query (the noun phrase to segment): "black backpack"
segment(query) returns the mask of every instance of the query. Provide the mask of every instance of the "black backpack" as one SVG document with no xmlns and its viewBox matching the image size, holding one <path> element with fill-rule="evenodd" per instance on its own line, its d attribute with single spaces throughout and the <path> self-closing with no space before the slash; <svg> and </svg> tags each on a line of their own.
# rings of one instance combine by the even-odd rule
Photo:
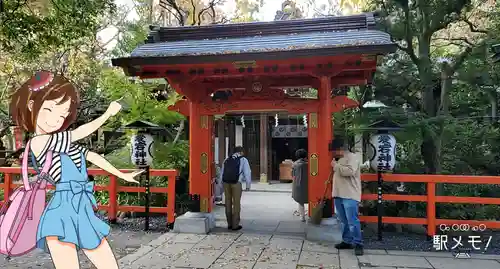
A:
<svg viewBox="0 0 500 269">
<path fill-rule="evenodd" d="M 222 180 L 225 183 L 234 184 L 238 182 L 239 181 L 240 171 L 240 160 L 242 156 L 238 157 L 228 157 L 224 163 L 224 168 Z"/>
</svg>

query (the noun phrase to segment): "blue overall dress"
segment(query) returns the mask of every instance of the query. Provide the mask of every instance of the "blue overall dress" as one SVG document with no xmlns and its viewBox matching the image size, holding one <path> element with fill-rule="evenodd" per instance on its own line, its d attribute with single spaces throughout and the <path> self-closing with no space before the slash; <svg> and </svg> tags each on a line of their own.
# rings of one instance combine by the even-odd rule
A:
<svg viewBox="0 0 500 269">
<path fill-rule="evenodd" d="M 46 242 L 46 237 L 51 236 L 57 236 L 59 241 L 73 244 L 79 249 L 95 249 L 100 245 L 103 238 L 109 235 L 110 227 L 96 216 L 93 207 L 97 205 L 96 201 L 93 194 L 94 182 L 89 182 L 87 172 L 85 156 L 81 153 L 81 166 L 80 170 L 66 153 L 60 153 L 61 169 L 61 179 L 55 184 L 56 189 L 50 201 L 42 214 L 37 233 L 37 247 L 47 252 L 49 252 Z"/>
</svg>

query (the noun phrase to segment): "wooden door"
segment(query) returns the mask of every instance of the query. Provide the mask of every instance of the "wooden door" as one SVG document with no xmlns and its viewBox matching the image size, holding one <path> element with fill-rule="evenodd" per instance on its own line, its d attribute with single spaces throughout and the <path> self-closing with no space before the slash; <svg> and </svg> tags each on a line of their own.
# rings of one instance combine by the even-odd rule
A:
<svg viewBox="0 0 500 269">
<path fill-rule="evenodd" d="M 259 141 L 260 135 L 260 124 L 259 120 L 252 119 L 254 120 L 249 121 L 245 123 L 246 127 L 242 129 L 243 146 L 245 150 L 245 155 L 249 161 L 252 172 L 252 180 L 259 180 L 260 176 L 260 139 Z"/>
</svg>

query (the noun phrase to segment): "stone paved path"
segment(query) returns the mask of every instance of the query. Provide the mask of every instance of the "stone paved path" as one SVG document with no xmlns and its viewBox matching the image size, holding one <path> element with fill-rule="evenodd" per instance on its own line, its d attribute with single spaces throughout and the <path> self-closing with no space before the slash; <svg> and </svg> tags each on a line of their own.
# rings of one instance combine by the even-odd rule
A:
<svg viewBox="0 0 500 269">
<path fill-rule="evenodd" d="M 165 234 L 136 232 L 113 229 L 111 237 L 113 248 L 118 257 L 124 256 L 120 261 L 120 269 L 150 268 L 154 269 L 195 268 L 231 268 L 240 269 L 251 268 L 255 269 L 274 268 L 293 269 L 297 268 L 374 269 L 427 269 L 500 269 L 500 256 L 486 255 L 473 255 L 471 260 L 453 259 L 450 253 L 389 251 L 381 250 L 366 250 L 366 254 L 359 258 L 354 256 L 351 251 L 337 251 L 330 245 L 321 244 L 305 241 L 305 224 L 299 221 L 299 217 L 293 215 L 296 206 L 289 193 L 279 192 L 244 192 L 242 200 L 242 224 L 244 228 L 238 233 L 227 232 L 224 214 L 224 207 L 218 207 L 214 210 L 217 228 L 210 235 L 197 235 L 166 233 Z M 8 262 L 0 258 L 0 268 L 52 269 L 52 263 L 47 255 L 34 252 L 26 256 L 14 259 Z M 82 269 L 92 268 L 87 259 L 82 257 Z"/>
<path fill-rule="evenodd" d="M 117 258 L 121 258 L 131 253 L 152 241 L 163 234 L 157 232 L 149 233 L 138 231 L 124 230 L 115 228 L 111 230 L 111 234 L 108 239 L 113 248 L 114 253 Z M 0 255 L 0 269 L 53 269 L 54 267 L 49 255 L 41 252 L 40 250 L 35 250 L 28 254 L 20 257 L 13 258 L 9 261 L 5 260 L 3 255 Z M 82 252 L 79 252 L 79 256 L 82 269 L 86 269 L 91 268 L 91 263 Z"/>
<path fill-rule="evenodd" d="M 336 269 L 404 269 L 408 268 L 417 269 L 429 268 L 436 269 L 500 269 L 500 256 L 484 255 L 473 255 L 471 260 L 454 259 L 450 253 L 436 252 L 406 252 L 402 251 L 366 250 L 365 256 L 359 257 L 354 256 L 352 251 L 337 251 L 332 245 L 315 243 L 304 240 L 306 224 L 299 221 L 298 217 L 293 215 L 296 206 L 288 193 L 272 192 L 244 192 L 242 198 L 242 224 L 244 228 L 239 232 L 227 232 L 224 213 L 224 207 L 217 206 L 214 210 L 217 228 L 209 235 L 180 234 L 170 233 L 165 234 L 132 254 L 127 256 L 120 260 L 121 268 L 128 269 L 150 268 L 155 269 L 199 268 L 268 269 L 323 268 Z"/>
<path fill-rule="evenodd" d="M 278 181 L 272 181 L 268 184 L 256 182 L 258 183 L 252 183 L 251 191 L 254 192 L 276 192 L 291 193 L 292 191 L 292 184 L 290 183 L 282 183 Z"/>
<path fill-rule="evenodd" d="M 297 210 L 297 205 L 291 197 L 291 193 L 277 192 L 243 192 L 241 203 L 241 220 L 274 221 L 286 221 L 299 220 L 299 217 L 293 215 L 293 211 Z M 222 206 L 215 206 L 214 211 L 216 219 L 221 220 L 225 220 L 225 208 Z"/>
<path fill-rule="evenodd" d="M 146 246 L 120 260 L 120 268 L 133 269 L 149 268 L 154 269 L 194 268 L 257 269 L 293 269 L 297 268 L 362 269 L 401 269 L 405 268 L 454 269 L 500 269 L 500 255 L 472 255 L 471 259 L 454 259 L 450 253 L 438 252 L 416 252 L 373 250 L 365 250 L 365 256 L 355 257 L 352 251 L 337 251 L 332 245 L 310 242 L 297 235 L 245 233 L 218 232 L 208 235 L 182 234 L 166 233 Z"/>
</svg>

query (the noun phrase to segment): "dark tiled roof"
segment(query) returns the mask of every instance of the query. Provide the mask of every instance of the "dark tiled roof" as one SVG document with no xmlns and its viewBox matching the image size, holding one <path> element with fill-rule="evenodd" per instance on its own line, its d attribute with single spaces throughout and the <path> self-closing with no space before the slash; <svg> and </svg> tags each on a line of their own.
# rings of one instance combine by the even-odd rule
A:
<svg viewBox="0 0 500 269">
<path fill-rule="evenodd" d="M 193 64 L 205 62 L 218 62 L 267 59 L 287 59 L 292 57 L 327 56 L 349 53 L 362 53 L 383 54 L 395 51 L 395 46 L 387 33 L 375 30 L 375 21 L 372 13 L 351 16 L 330 17 L 300 20 L 245 23 L 218 25 L 177 27 L 151 27 L 151 32 L 145 44 L 138 47 L 132 52 L 130 57 L 111 60 L 113 65 L 125 67 L 135 65 L 158 64 Z"/>
<path fill-rule="evenodd" d="M 191 40 L 167 42 L 145 44 L 137 48 L 132 52 L 131 57 L 155 57 L 211 55 L 233 54 L 259 52 L 271 52 L 301 50 L 308 50 L 332 48 L 353 47 L 357 47 L 379 45 L 388 45 L 392 44 L 390 37 L 387 33 L 374 30 L 354 30 L 350 31 L 344 31 L 314 32 L 306 33 L 247 37 L 199 40 Z"/>
<path fill-rule="evenodd" d="M 222 24 L 199 26 L 171 27 L 161 27 L 151 26 L 151 31 L 145 43 L 170 42 L 174 41 L 197 40 L 227 38 L 250 37 L 258 36 L 279 35 L 295 34 L 317 32 L 324 32 L 358 30 L 375 30 L 375 20 L 372 13 L 367 13 L 349 16 L 334 16 L 310 19 L 291 20 L 260 22 Z"/>
</svg>

